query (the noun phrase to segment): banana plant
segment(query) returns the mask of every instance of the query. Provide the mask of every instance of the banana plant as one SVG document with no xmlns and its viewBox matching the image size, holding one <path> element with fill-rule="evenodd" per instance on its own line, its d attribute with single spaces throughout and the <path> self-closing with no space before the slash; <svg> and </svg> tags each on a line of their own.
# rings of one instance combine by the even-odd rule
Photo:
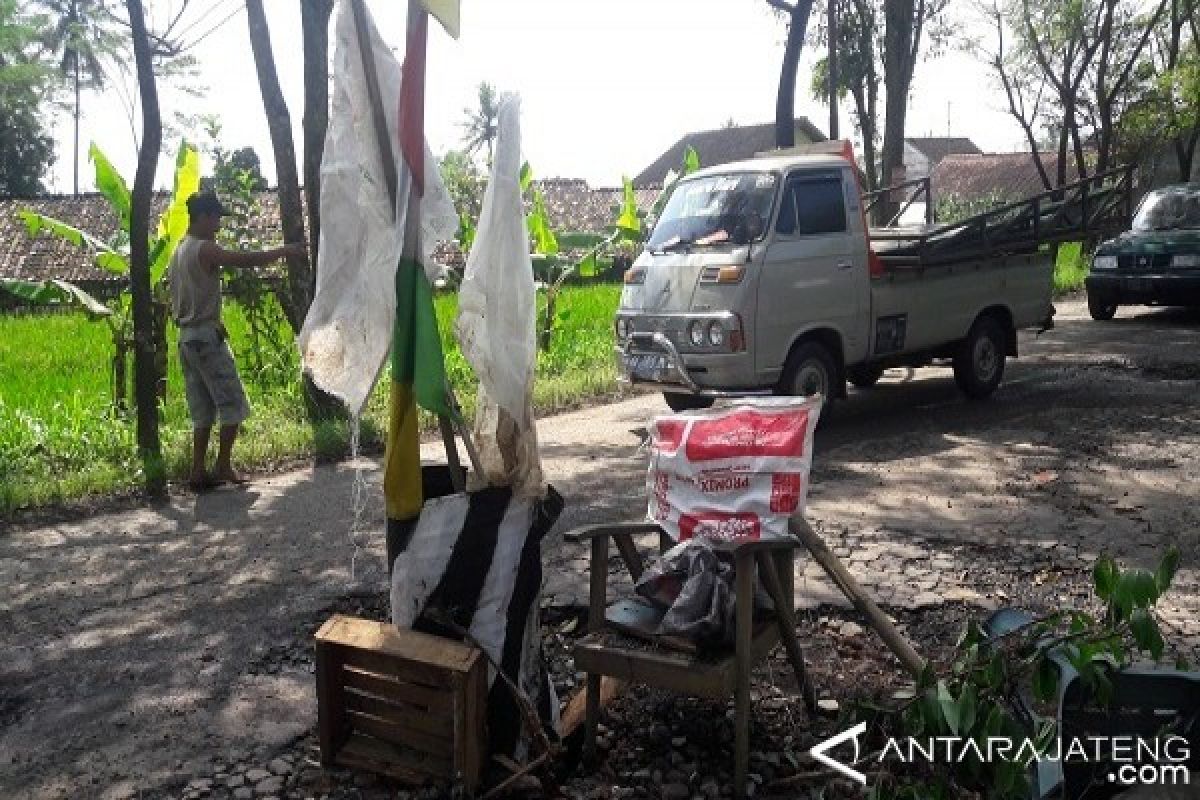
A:
<svg viewBox="0 0 1200 800">
<path fill-rule="evenodd" d="M 527 217 L 531 246 L 535 255 L 545 259 L 547 280 L 545 285 L 546 305 L 539 337 L 539 349 L 549 351 L 555 324 L 566 319 L 566 312 L 557 312 L 557 297 L 566 281 L 576 273 L 585 278 L 595 277 L 599 272 L 599 258 L 620 241 L 640 241 L 643 234 L 642 216 L 637 207 L 636 194 L 629 178 L 622 176 L 622 201 L 610 232 L 594 242 L 579 261 L 564 263 L 559 260 L 559 237 L 554 233 L 547 214 L 543 195 L 538 187 L 532 187 L 532 173 L 527 163 L 522 167 L 521 180 L 522 189 L 532 191 L 531 207 Z"/>
<path fill-rule="evenodd" d="M 657 219 L 676 184 L 681 178 L 700 169 L 701 165 L 698 153 L 693 146 L 688 145 L 684 152 L 679 171 L 669 170 L 664 179 L 662 190 L 653 204 L 649 214 L 650 218 Z"/>
<path fill-rule="evenodd" d="M 126 182 L 94 142 L 89 149 L 89 156 L 95 167 L 95 185 L 119 219 L 119 228 L 112 241 L 106 242 L 64 221 L 27 209 L 17 212 L 31 237 L 45 234 L 55 236 L 89 254 L 97 267 L 117 276 L 127 276 L 129 271 L 128 249 L 131 209 L 131 196 Z M 69 305 L 81 308 L 93 319 L 103 319 L 110 329 L 114 351 L 112 365 L 114 407 L 122 412 L 126 407 L 128 357 L 133 344 L 131 300 L 127 287 L 107 305 L 71 282 L 56 280 L 32 282 L 0 278 L 0 289 L 30 304 L 46 306 Z M 176 244 L 186 232 L 188 224 L 186 200 L 200 188 L 199 152 L 185 141 L 177 154 L 172 199 L 149 242 L 151 282 L 154 289 L 154 336 L 156 348 L 156 371 L 159 377 L 160 393 L 165 390 L 167 346 L 166 341 L 167 302 L 163 278 Z"/>
</svg>

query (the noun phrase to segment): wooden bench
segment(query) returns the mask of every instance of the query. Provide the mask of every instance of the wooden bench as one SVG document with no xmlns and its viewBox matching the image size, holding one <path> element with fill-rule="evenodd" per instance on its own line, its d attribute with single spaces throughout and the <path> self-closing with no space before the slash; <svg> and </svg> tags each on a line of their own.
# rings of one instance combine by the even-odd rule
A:
<svg viewBox="0 0 1200 800">
<path fill-rule="evenodd" d="M 316 669 L 318 704 L 318 732 L 322 764 L 369 770 L 414 784 L 436 781 L 460 781 L 472 792 L 478 785 L 484 757 L 487 684 L 487 660 L 476 647 L 378 622 L 334 614 L 316 633 Z"/>
</svg>

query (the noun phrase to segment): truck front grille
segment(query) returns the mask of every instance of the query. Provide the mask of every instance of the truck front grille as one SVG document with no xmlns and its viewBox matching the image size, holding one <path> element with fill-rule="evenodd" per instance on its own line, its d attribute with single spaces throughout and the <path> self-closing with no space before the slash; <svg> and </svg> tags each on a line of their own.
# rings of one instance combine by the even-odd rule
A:
<svg viewBox="0 0 1200 800">
<path fill-rule="evenodd" d="M 1158 254 L 1118 255 L 1118 269 L 1130 271 L 1146 271 L 1170 267 L 1171 258 L 1169 254 L 1158 253 Z"/>
</svg>

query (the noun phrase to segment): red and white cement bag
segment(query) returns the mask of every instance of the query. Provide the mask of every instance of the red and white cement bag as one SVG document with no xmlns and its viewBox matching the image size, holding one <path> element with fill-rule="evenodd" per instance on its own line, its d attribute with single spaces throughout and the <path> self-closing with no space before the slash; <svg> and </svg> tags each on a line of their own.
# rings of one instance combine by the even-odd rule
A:
<svg viewBox="0 0 1200 800">
<path fill-rule="evenodd" d="M 748 536 L 753 538 L 787 535 L 787 517 L 804 510 L 812 458 L 813 435 L 822 405 L 819 398 L 766 398 L 740 401 L 721 409 L 667 415 L 656 418 L 652 424 L 647 490 L 649 519 L 661 525 L 677 542 L 701 536 Z"/>
</svg>

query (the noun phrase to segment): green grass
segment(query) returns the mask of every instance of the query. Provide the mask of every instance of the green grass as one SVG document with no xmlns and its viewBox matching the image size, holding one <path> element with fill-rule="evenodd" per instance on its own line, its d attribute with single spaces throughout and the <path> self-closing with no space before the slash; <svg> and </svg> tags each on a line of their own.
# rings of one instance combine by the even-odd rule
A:
<svg viewBox="0 0 1200 800">
<path fill-rule="evenodd" d="M 40 506 L 137 488 L 142 482 L 142 467 L 136 455 L 133 417 L 114 413 L 111 407 L 111 339 L 107 326 L 76 314 L 0 316 L 0 515 L 25 507 Z M 259 365 L 243 312 L 234 303 L 226 303 L 225 319 L 254 413 L 246 423 L 235 453 L 235 464 L 244 469 L 264 469 L 300 459 L 340 457 L 348 451 L 348 434 L 345 422 L 323 423 L 315 429 L 307 420 L 297 379 L 298 366 L 294 348 L 284 330 L 284 346 L 277 353 L 266 347 Z M 612 352 L 612 318 L 621 292 L 618 285 L 565 288 L 558 301 L 559 317 L 550 351 L 539 352 L 534 404 L 539 414 L 570 407 L 615 390 L 616 372 Z M 172 331 L 167 400 L 162 410 L 161 433 L 169 477 L 177 480 L 186 474 L 191 434 Z M 468 416 L 473 415 L 476 380 L 450 334 L 457 296 L 448 294 L 436 297 L 448 373 Z M 381 445 L 386 426 L 387 398 L 385 380 L 370 398 L 362 423 L 362 441 L 367 448 Z M 423 423 L 432 431 L 435 420 L 424 417 Z"/>
<path fill-rule="evenodd" d="M 1083 244 L 1078 242 L 1072 242 L 1059 245 L 1053 277 L 1054 296 L 1065 295 L 1082 289 L 1089 270 L 1090 258 L 1084 251 Z"/>
</svg>

